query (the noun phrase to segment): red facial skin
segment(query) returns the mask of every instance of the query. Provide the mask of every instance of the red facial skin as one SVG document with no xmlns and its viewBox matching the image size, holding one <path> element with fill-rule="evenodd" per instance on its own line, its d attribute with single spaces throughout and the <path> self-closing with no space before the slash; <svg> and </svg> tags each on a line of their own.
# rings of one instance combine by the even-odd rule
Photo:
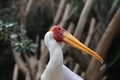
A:
<svg viewBox="0 0 120 80">
<path fill-rule="evenodd" d="M 57 42 L 58 41 L 59 42 L 64 41 L 63 38 L 63 34 L 66 30 L 59 26 L 54 26 L 49 30 L 53 32 L 53 35 Z"/>
</svg>

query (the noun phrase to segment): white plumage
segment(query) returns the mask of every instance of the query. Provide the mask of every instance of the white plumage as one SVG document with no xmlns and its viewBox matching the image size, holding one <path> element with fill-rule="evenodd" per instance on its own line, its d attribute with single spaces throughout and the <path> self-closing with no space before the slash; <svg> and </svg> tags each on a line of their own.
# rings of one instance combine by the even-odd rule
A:
<svg viewBox="0 0 120 80">
<path fill-rule="evenodd" d="M 82 78 L 76 74 L 74 73 L 64 65 L 63 64 L 63 55 L 61 47 L 59 42 L 58 42 L 54 39 L 53 34 L 52 32 L 47 32 L 44 38 L 44 41 L 47 47 L 50 52 L 50 59 L 46 68 L 41 77 L 41 80 L 83 80 L 83 78 Z"/>
</svg>

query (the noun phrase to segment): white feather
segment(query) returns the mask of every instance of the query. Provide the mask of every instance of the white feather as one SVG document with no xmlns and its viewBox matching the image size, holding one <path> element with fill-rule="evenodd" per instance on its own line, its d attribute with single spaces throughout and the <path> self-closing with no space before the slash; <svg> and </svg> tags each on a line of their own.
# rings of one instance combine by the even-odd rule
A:
<svg viewBox="0 0 120 80">
<path fill-rule="evenodd" d="M 57 42 L 56 41 L 53 36 L 53 33 L 51 32 L 47 32 L 44 39 L 45 43 L 48 48 L 48 49 L 50 52 L 50 59 L 48 64 L 46 68 L 41 77 L 41 80 L 82 80 L 84 79 L 74 73 L 64 65 L 63 64 L 63 56 L 61 47 L 59 43 Z"/>
</svg>

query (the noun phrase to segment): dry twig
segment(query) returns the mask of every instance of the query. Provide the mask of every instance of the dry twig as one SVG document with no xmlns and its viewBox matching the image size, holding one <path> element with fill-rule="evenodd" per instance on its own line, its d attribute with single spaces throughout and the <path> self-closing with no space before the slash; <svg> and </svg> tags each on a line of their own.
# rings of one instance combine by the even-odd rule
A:
<svg viewBox="0 0 120 80">
<path fill-rule="evenodd" d="M 60 20 L 63 13 L 63 12 L 65 5 L 65 0 L 61 0 L 58 8 L 57 11 L 56 15 L 54 19 L 53 24 L 54 25 L 58 24 L 58 23 Z"/>
<path fill-rule="evenodd" d="M 14 58 L 16 62 L 16 65 L 17 63 L 21 71 L 25 74 L 27 74 L 28 70 L 29 71 L 27 67 L 26 66 L 26 65 L 22 59 L 21 58 L 19 54 L 21 53 L 15 52 L 14 53 Z"/>
<path fill-rule="evenodd" d="M 87 20 L 88 15 L 92 7 L 94 0 L 87 0 L 87 2 L 86 2 L 84 7 L 82 11 L 77 25 L 74 35 L 76 38 L 80 39 L 82 35 L 83 31 L 84 28 Z"/>
<path fill-rule="evenodd" d="M 94 31 L 95 23 L 95 18 L 92 18 L 91 21 L 89 30 L 85 41 L 84 43 L 87 47 L 89 44 Z"/>
<path fill-rule="evenodd" d="M 18 66 L 19 65 L 15 64 L 13 74 L 13 79 L 11 80 L 18 80 Z"/>
</svg>

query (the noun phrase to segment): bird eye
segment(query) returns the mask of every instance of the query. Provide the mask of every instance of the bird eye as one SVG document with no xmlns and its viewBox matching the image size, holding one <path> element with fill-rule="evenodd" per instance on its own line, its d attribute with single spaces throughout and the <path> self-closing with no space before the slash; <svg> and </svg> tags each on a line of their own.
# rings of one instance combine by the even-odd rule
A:
<svg viewBox="0 0 120 80">
<path fill-rule="evenodd" d="M 58 28 L 58 30 L 61 30 L 61 28 Z"/>
</svg>

